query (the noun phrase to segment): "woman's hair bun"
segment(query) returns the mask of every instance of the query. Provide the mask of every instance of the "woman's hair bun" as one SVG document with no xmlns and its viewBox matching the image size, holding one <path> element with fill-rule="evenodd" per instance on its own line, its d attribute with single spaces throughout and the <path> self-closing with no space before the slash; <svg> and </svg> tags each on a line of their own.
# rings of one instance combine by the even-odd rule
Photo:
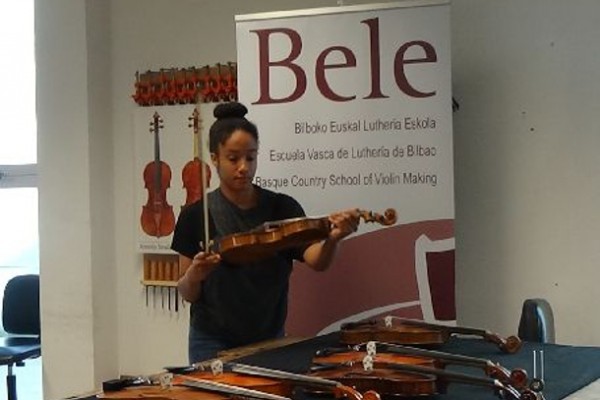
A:
<svg viewBox="0 0 600 400">
<path fill-rule="evenodd" d="M 213 114 L 217 120 L 229 118 L 243 118 L 247 114 L 248 110 L 244 105 L 238 102 L 219 103 L 214 109 Z"/>
</svg>

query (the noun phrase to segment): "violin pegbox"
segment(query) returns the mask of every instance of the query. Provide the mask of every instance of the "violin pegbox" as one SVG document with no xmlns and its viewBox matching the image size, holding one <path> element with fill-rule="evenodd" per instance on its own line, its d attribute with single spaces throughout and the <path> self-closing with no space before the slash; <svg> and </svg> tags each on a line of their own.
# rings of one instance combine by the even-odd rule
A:
<svg viewBox="0 0 600 400">
<path fill-rule="evenodd" d="M 213 375 L 221 375 L 223 372 L 224 366 L 222 361 L 218 359 L 211 362 L 210 367 Z"/>
<path fill-rule="evenodd" d="M 372 356 L 368 355 L 367 355 L 363 358 L 362 362 L 364 371 L 369 372 L 373 370 L 374 364 L 374 360 Z"/>
<path fill-rule="evenodd" d="M 377 350 L 376 343 L 375 341 L 368 341 L 366 345 L 366 354 L 374 358 L 376 355 Z"/>
</svg>

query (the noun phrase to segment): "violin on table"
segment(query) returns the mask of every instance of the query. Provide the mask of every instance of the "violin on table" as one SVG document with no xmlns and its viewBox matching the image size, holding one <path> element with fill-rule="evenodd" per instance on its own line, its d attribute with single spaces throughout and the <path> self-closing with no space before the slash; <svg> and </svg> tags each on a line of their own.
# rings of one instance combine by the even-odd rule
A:
<svg viewBox="0 0 600 400">
<path fill-rule="evenodd" d="M 456 365 L 481 369 L 486 376 L 498 380 L 519 390 L 533 386 L 528 381 L 528 376 L 526 370 L 519 368 L 510 370 L 491 360 L 439 351 L 381 342 L 370 342 L 359 345 L 352 346 L 348 348 L 326 348 L 317 351 L 312 361 L 313 365 L 324 365 L 360 363 L 367 356 L 371 356 L 375 365 L 382 364 L 405 364 L 420 365 L 432 368 L 444 369 L 450 365 Z"/>
<path fill-rule="evenodd" d="M 125 400 L 145 399 L 166 400 L 228 400 L 245 399 L 268 400 L 292 400 L 288 397 L 246 388 L 212 381 L 193 378 L 181 378 L 173 381 L 166 385 L 161 386 L 152 382 L 144 382 L 139 384 L 129 379 L 118 379 L 103 383 L 103 393 L 97 397 L 102 399 Z"/>
<path fill-rule="evenodd" d="M 218 385 L 222 384 L 265 393 L 272 395 L 287 397 L 292 396 L 296 388 L 324 388 L 337 399 L 356 400 L 380 400 L 378 393 L 368 389 L 361 393 L 352 388 L 335 381 L 261 367 L 236 363 L 223 363 L 219 360 L 215 360 L 207 367 L 203 364 L 184 367 L 168 367 L 164 369 L 175 374 L 173 384 L 192 381 L 213 382 Z"/>
<path fill-rule="evenodd" d="M 480 337 L 486 341 L 496 344 L 503 352 L 512 354 L 517 352 L 522 346 L 521 340 L 516 335 L 503 338 L 496 334 L 486 330 L 474 328 L 450 326 L 425 322 L 418 320 L 389 316 L 382 319 L 377 319 L 359 322 L 349 322 L 341 326 L 340 340 L 343 344 L 354 345 L 371 341 L 375 341 L 406 345 L 440 345 L 446 342 L 453 335 L 464 335 Z"/>
<path fill-rule="evenodd" d="M 360 391 L 368 388 L 377 392 L 383 397 L 406 397 L 429 396 L 446 393 L 449 383 L 459 383 L 490 388 L 497 396 L 503 399 L 524 400 L 541 400 L 544 396 L 527 388 L 520 391 L 508 384 L 503 383 L 496 379 L 474 376 L 467 374 L 449 371 L 425 365 L 420 360 L 413 363 L 402 364 L 383 362 L 374 363 L 370 356 L 366 356 L 361 363 L 329 364 L 322 364 L 313 366 L 309 375 L 338 381 L 345 385 L 353 387 Z"/>
</svg>

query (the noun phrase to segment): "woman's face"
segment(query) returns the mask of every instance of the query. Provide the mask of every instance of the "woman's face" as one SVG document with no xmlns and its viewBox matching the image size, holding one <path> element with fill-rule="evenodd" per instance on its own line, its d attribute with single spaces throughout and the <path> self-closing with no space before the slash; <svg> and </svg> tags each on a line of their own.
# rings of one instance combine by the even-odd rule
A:
<svg viewBox="0 0 600 400">
<path fill-rule="evenodd" d="M 212 161 L 217 170 L 220 179 L 221 185 L 232 191 L 237 192 L 246 190 L 252 187 L 252 183 L 257 167 L 257 158 L 258 144 L 252 135 L 245 131 L 238 129 L 228 138 L 224 144 L 218 144 L 218 153 L 212 153 L 211 156 Z"/>
</svg>

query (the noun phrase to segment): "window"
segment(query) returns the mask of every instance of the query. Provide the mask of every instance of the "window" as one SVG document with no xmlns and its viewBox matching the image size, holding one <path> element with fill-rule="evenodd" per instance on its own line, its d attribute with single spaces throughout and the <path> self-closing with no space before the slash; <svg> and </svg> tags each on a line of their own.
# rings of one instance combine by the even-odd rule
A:
<svg viewBox="0 0 600 400">
<path fill-rule="evenodd" d="M 0 46 L 3 56 L 0 62 L 0 74 L 3 78 L 3 96 L 0 96 L 0 282 L 0 294 L 6 283 L 14 274 L 39 273 L 38 218 L 37 168 L 37 133 L 35 107 L 34 13 L 34 0 L 11 2 L 5 5 L 5 15 L 11 15 L 0 24 Z"/>
</svg>

